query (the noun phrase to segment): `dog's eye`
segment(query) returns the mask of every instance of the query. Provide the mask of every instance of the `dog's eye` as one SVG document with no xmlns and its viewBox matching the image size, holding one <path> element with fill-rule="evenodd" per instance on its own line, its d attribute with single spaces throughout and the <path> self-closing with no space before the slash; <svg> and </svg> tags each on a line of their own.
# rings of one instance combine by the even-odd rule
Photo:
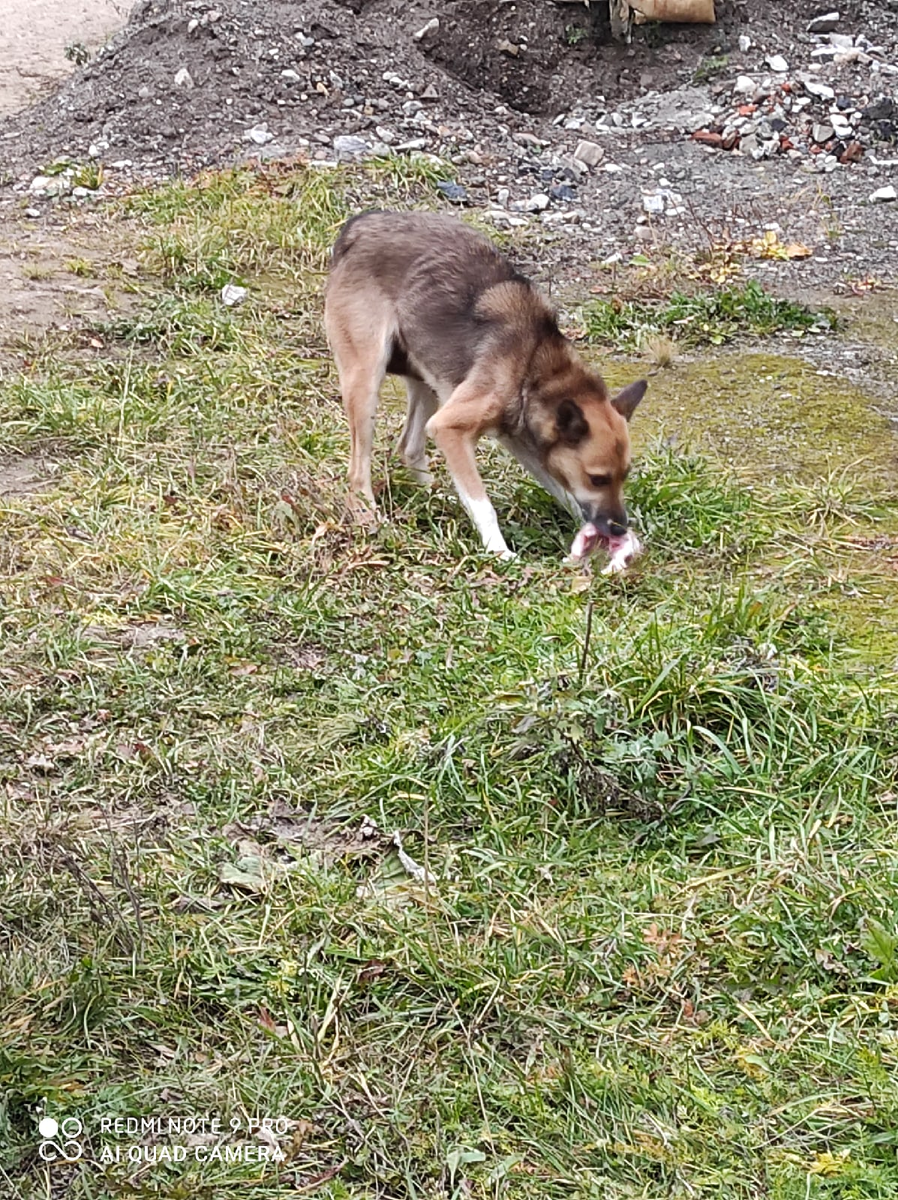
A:
<svg viewBox="0 0 898 1200">
<path fill-rule="evenodd" d="M 608 475 L 590 475 L 589 478 L 590 482 L 593 487 L 600 488 L 607 487 L 611 482 L 611 477 Z"/>
</svg>

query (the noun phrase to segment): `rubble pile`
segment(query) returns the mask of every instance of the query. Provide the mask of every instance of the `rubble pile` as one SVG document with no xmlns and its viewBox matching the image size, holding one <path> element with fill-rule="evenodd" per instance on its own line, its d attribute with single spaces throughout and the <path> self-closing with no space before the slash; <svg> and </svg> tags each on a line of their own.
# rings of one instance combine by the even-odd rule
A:
<svg viewBox="0 0 898 1200">
<path fill-rule="evenodd" d="M 898 142 L 898 104 L 882 90 L 885 78 L 898 75 L 898 66 L 886 61 L 884 48 L 871 43 L 865 35 L 842 34 L 834 31 L 840 14 L 833 12 L 814 19 L 807 28 L 814 44 L 807 68 L 790 72 L 789 63 L 780 55 L 767 56 L 765 63 L 770 72 L 762 76 L 740 75 L 734 83 L 730 103 L 717 106 L 691 134 L 699 143 L 729 151 L 737 150 L 757 161 L 781 154 L 803 162 L 807 169 L 826 172 L 860 161 L 871 148 Z M 858 79 L 846 80 L 842 69 L 851 65 L 868 68 L 858 90 Z"/>
</svg>

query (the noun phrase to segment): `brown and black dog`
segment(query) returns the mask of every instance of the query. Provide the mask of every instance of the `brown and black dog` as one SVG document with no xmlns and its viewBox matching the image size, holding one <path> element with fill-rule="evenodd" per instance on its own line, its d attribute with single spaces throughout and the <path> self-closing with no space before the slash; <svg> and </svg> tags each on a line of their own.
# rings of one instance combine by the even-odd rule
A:
<svg viewBox="0 0 898 1200">
<path fill-rule="evenodd" d="M 587 369 L 558 328 L 555 315 L 532 283 L 514 269 L 489 240 L 455 219 L 436 214 L 368 212 L 348 220 L 335 243 L 326 294 L 325 321 L 328 339 L 336 360 L 351 439 L 350 505 L 360 518 L 374 511 L 370 458 L 380 383 L 388 372 L 406 377 L 408 414 L 398 447 L 403 461 L 421 482 L 431 482 L 424 443 L 429 434 L 445 457 L 459 495 L 489 551 L 511 558 L 477 468 L 474 448 L 484 434 L 497 438 L 560 503 L 594 527 L 603 543 L 618 541 L 628 530 L 622 490 L 630 462 L 628 421 L 648 386 L 640 380 L 611 398 L 602 377 Z"/>
</svg>

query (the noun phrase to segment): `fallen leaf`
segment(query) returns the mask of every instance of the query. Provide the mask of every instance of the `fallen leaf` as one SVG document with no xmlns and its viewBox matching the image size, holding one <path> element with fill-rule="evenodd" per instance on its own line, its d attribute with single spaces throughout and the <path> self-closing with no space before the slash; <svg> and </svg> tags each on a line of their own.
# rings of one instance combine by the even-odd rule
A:
<svg viewBox="0 0 898 1200">
<path fill-rule="evenodd" d="M 242 857 L 235 863 L 220 863 L 218 869 L 218 878 L 221 883 L 251 893 L 261 893 L 265 891 L 267 886 L 263 871 L 262 859 L 258 857 Z"/>
</svg>

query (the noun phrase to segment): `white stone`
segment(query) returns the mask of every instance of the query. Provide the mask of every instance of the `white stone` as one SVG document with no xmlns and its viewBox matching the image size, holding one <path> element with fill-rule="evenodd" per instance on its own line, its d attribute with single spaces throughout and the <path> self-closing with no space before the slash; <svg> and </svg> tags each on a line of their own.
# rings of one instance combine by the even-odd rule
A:
<svg viewBox="0 0 898 1200">
<path fill-rule="evenodd" d="M 823 34 L 832 32 L 840 19 L 840 14 L 837 10 L 817 16 L 808 24 L 807 31 L 811 33 Z"/>
<path fill-rule="evenodd" d="M 245 300 L 247 293 L 247 288 L 229 283 L 223 286 L 220 293 L 222 302 L 227 306 L 230 307 L 240 304 Z"/>
<path fill-rule="evenodd" d="M 753 94 L 757 86 L 754 80 L 750 77 L 743 75 L 737 77 L 734 87 L 735 94 Z"/>
<path fill-rule="evenodd" d="M 805 88 L 809 94 L 815 97 L 829 102 L 835 98 L 835 93 L 834 89 L 819 81 L 808 78 L 804 78 L 803 83 Z"/>
<path fill-rule="evenodd" d="M 657 194 L 648 194 L 642 196 L 642 205 L 645 212 L 651 214 L 656 215 L 663 214 L 665 205 L 664 197 Z"/>
<path fill-rule="evenodd" d="M 786 73 L 789 69 L 789 65 L 787 60 L 781 55 L 768 55 L 765 60 L 769 68 L 776 73 Z"/>
<path fill-rule="evenodd" d="M 370 144 L 363 138 L 351 135 L 339 135 L 333 139 L 333 148 L 338 158 L 358 158 L 370 152 Z"/>
<path fill-rule="evenodd" d="M 898 192 L 894 185 L 887 185 L 876 190 L 870 195 L 869 200 L 872 203 L 888 202 L 898 200 Z"/>
<path fill-rule="evenodd" d="M 440 27 L 440 22 L 438 17 L 432 17 L 426 24 L 413 34 L 414 40 L 419 41 L 432 34 L 438 31 Z"/>
<path fill-rule="evenodd" d="M 744 34 L 741 34 L 738 39 L 739 52 L 746 53 L 751 49 L 752 43 L 750 37 Z"/>
<path fill-rule="evenodd" d="M 597 166 L 600 161 L 604 158 L 604 149 L 597 143 L 586 140 L 580 140 L 574 152 L 574 158 L 588 166 Z"/>
<path fill-rule="evenodd" d="M 174 76 L 174 86 L 191 90 L 194 86 L 194 82 L 190 73 L 187 67 L 181 67 Z"/>
<path fill-rule="evenodd" d="M 243 136 L 244 140 L 250 141 L 257 145 L 264 145 L 274 140 L 274 134 L 269 131 L 266 124 L 262 123 L 244 132 Z"/>
</svg>

